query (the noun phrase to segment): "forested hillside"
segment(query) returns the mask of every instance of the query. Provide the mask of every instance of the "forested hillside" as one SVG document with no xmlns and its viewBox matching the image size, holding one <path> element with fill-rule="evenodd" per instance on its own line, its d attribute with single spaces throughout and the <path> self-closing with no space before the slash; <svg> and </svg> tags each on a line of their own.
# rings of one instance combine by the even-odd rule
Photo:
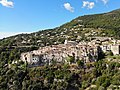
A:
<svg viewBox="0 0 120 90">
<path fill-rule="evenodd" d="M 36 32 L 29 34 L 21 34 L 2 39 L 0 41 L 0 90 L 119 90 L 120 88 L 120 63 L 118 63 L 120 60 L 120 56 L 114 56 L 110 53 L 104 53 L 101 59 L 100 59 L 96 62 L 89 63 L 85 63 L 81 60 L 76 61 L 77 65 L 71 65 L 64 63 L 59 64 L 51 63 L 53 64 L 48 66 L 48 65 L 37 67 L 33 67 L 29 68 L 27 63 L 24 62 L 20 60 L 20 57 L 21 53 L 30 51 L 35 50 L 36 50 L 40 47 L 42 47 L 50 45 L 55 45 L 63 43 L 65 39 L 72 40 L 78 42 L 84 40 L 84 41 L 88 41 L 91 39 L 88 37 L 93 37 L 100 36 L 105 37 L 109 36 L 110 37 L 114 37 L 118 39 L 120 39 L 120 9 L 110 12 L 101 14 L 81 16 L 59 27 L 57 27 L 53 29 L 44 30 Z"/>
<path fill-rule="evenodd" d="M 109 36 L 114 37 L 119 39 L 120 31 L 120 9 L 110 12 L 101 14 L 91 15 L 89 15 L 81 16 L 59 27 L 52 29 L 44 30 L 37 32 L 29 34 L 22 34 L 14 36 L 0 40 L 0 46 L 31 46 L 29 45 L 36 46 L 43 46 L 57 44 L 63 43 L 65 39 L 77 41 L 78 42 L 82 40 L 88 40 L 90 39 L 85 37 L 104 36 Z"/>
</svg>

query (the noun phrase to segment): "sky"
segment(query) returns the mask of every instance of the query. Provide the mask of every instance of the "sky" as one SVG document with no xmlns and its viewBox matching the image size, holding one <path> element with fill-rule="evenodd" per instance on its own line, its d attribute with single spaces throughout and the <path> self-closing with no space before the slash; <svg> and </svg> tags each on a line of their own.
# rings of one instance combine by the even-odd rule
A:
<svg viewBox="0 0 120 90">
<path fill-rule="evenodd" d="M 95 14 L 107 12 L 120 8 L 120 0 L 0 0 L 0 39 L 6 37 L 21 33 L 28 33 L 35 32 L 46 29 L 54 28 L 59 26 L 70 21 L 75 18 L 79 16 L 81 16 L 91 14 Z"/>
</svg>

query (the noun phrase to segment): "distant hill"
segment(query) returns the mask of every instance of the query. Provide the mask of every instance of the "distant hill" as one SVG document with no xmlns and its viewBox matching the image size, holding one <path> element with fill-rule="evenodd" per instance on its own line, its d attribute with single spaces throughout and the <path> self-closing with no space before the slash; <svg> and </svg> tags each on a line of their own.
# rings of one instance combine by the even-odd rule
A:
<svg viewBox="0 0 120 90">
<path fill-rule="evenodd" d="M 59 27 L 57 27 L 53 29 L 44 30 L 37 32 L 29 34 L 21 34 L 14 36 L 13 36 L 6 38 L 0 40 L 0 46 L 43 46 L 57 44 L 63 43 L 65 39 L 77 41 L 78 42 L 82 40 L 88 40 L 90 39 L 86 37 L 90 37 L 101 36 L 103 37 L 107 36 L 114 37 L 119 39 L 120 37 L 120 9 L 119 9 L 106 13 L 101 14 L 87 15 L 78 17 L 75 19 Z"/>
</svg>

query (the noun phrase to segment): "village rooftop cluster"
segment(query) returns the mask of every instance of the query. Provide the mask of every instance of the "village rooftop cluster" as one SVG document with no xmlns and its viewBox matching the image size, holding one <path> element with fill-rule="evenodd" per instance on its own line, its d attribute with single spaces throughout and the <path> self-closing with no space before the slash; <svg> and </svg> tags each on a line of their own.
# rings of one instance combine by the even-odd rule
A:
<svg viewBox="0 0 120 90">
<path fill-rule="evenodd" d="M 21 54 L 21 60 L 28 63 L 29 65 L 36 66 L 42 66 L 48 64 L 46 65 L 50 65 L 54 62 L 59 63 L 67 63 L 71 64 L 72 63 L 76 63 L 78 59 L 79 60 L 85 61 L 83 62 L 85 63 L 92 62 L 96 62 L 99 58 L 101 53 L 103 53 L 110 52 L 114 54 L 112 55 L 119 55 L 120 53 L 120 40 L 117 40 L 110 37 L 94 37 L 94 39 L 88 42 L 89 41 L 83 41 L 78 43 L 74 41 L 71 41 L 65 40 L 64 44 L 55 45 L 49 46 L 41 47 L 37 50 L 32 51 L 24 53 Z M 72 58 L 75 60 L 72 62 L 71 62 L 67 59 Z"/>
</svg>

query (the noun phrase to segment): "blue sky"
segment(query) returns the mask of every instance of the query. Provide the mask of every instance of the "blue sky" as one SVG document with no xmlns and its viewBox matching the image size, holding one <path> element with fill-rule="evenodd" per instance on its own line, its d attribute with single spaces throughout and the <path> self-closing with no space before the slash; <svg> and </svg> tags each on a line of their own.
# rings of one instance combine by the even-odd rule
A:
<svg viewBox="0 0 120 90">
<path fill-rule="evenodd" d="M 4 38 L 3 37 L 9 36 L 20 33 L 24 33 L 35 32 L 44 29 L 50 28 L 54 28 L 72 20 L 73 19 L 79 16 L 90 14 L 94 14 L 106 12 L 114 10 L 120 8 L 120 0 L 0 0 L 0 38 Z"/>
</svg>

